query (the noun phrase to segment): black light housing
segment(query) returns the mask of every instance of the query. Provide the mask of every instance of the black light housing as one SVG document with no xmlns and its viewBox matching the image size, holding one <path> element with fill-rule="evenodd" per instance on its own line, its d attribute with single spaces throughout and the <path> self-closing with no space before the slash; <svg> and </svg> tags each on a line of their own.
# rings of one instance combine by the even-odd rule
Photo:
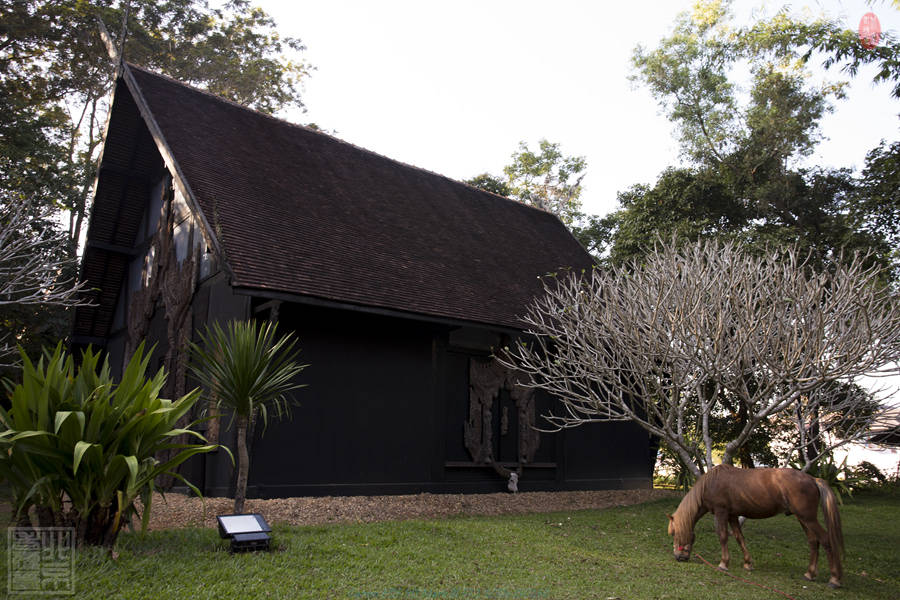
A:
<svg viewBox="0 0 900 600">
<path fill-rule="evenodd" d="M 217 515 L 217 520 L 220 537 L 224 539 L 230 539 L 230 552 L 246 552 L 262 550 L 268 550 L 271 538 L 268 534 L 272 530 L 261 514 L 255 513 L 247 514 Z"/>
</svg>

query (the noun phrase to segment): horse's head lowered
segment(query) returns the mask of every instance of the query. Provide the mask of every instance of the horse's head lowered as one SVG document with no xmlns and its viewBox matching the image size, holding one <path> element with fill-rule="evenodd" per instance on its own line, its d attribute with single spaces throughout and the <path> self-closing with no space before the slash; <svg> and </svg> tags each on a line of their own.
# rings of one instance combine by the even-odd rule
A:
<svg viewBox="0 0 900 600">
<path fill-rule="evenodd" d="M 668 515 L 669 520 L 668 529 L 668 534 L 674 537 L 673 550 L 676 560 L 684 562 L 690 560 L 691 550 L 695 538 L 693 528 L 678 526 L 674 516 Z"/>
</svg>

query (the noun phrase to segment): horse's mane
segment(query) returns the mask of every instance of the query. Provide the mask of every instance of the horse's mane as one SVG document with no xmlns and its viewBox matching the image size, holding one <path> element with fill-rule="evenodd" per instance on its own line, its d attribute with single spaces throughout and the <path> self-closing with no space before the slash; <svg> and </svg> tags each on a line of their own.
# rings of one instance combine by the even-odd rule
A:
<svg viewBox="0 0 900 600">
<path fill-rule="evenodd" d="M 675 530 L 677 532 L 688 532 L 694 528 L 696 516 L 701 507 L 704 490 L 708 483 L 718 477 L 721 470 L 717 466 L 701 476 L 690 490 L 684 497 L 673 515 Z"/>
</svg>

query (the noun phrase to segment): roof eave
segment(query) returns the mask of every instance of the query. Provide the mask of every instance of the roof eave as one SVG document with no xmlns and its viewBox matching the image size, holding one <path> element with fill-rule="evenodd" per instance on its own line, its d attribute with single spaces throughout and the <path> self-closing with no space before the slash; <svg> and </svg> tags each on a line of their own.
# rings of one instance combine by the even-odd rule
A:
<svg viewBox="0 0 900 600">
<path fill-rule="evenodd" d="M 362 313 L 406 319 L 454 327 L 472 327 L 486 329 L 515 337 L 523 334 L 523 329 L 504 325 L 415 312 L 377 306 L 358 304 L 287 292 L 244 286 L 236 286 L 232 288 L 235 294 L 293 303 L 358 312 Z"/>
</svg>

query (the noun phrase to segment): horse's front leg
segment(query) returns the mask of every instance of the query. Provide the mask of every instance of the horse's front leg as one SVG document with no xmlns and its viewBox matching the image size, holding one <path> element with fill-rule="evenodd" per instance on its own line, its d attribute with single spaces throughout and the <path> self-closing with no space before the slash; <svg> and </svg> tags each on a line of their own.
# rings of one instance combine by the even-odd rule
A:
<svg viewBox="0 0 900 600">
<path fill-rule="evenodd" d="M 743 568 L 747 570 L 752 570 L 752 561 L 743 536 L 738 516 L 733 516 L 730 520 L 731 525 L 734 536 L 740 546 L 743 553 Z"/>
<path fill-rule="evenodd" d="M 716 530 L 718 535 L 721 547 L 721 560 L 718 568 L 723 571 L 727 571 L 730 558 L 728 547 L 728 531 L 729 515 L 725 512 L 718 512 L 714 512 Z"/>
</svg>

